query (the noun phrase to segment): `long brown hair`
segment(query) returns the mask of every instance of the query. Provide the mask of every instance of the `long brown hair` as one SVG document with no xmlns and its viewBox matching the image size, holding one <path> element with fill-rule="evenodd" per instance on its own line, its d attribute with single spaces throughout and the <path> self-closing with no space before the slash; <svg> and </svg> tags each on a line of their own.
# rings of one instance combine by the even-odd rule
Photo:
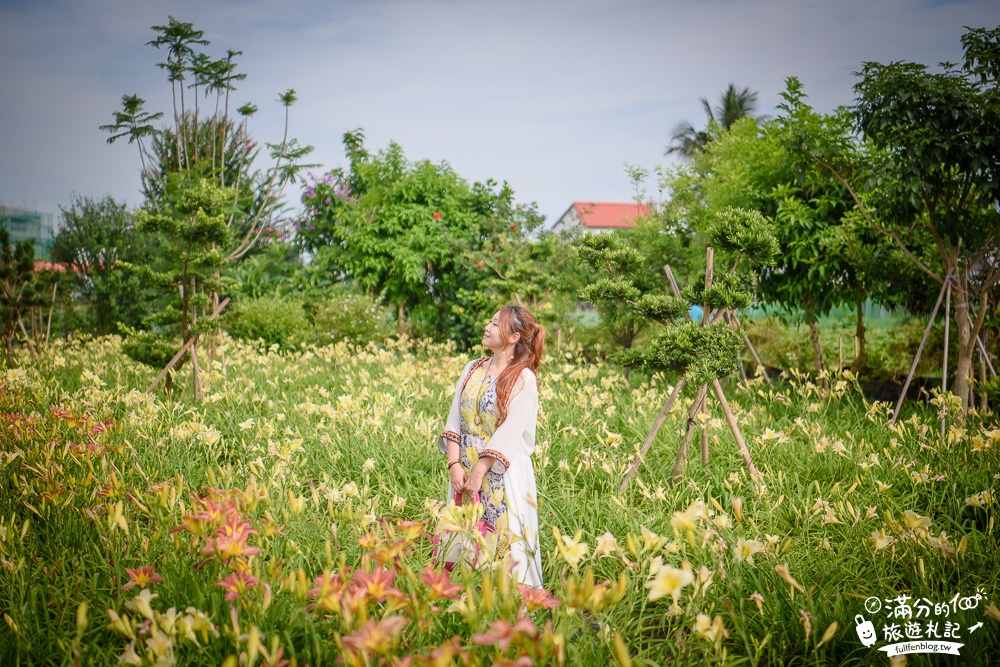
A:
<svg viewBox="0 0 1000 667">
<path fill-rule="evenodd" d="M 506 418 L 510 395 L 519 376 L 525 368 L 536 371 L 540 363 L 544 345 L 545 329 L 537 323 L 528 308 L 517 305 L 511 305 L 501 308 L 498 314 L 498 324 L 501 335 L 505 340 L 514 334 L 521 334 L 514 347 L 512 358 L 497 379 L 498 427 Z"/>
</svg>

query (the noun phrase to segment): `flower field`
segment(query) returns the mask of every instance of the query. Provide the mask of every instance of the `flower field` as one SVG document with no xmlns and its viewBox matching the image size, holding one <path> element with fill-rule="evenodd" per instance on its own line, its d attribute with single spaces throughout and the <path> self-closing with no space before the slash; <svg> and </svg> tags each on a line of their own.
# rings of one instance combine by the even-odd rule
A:
<svg viewBox="0 0 1000 667">
<path fill-rule="evenodd" d="M 887 425 L 892 406 L 864 401 L 850 376 L 832 378 L 829 390 L 796 373 L 770 385 L 762 378 L 728 386 L 728 396 L 761 477 L 750 479 L 716 403 L 709 403 L 710 463 L 693 457 L 678 485 L 667 483 L 691 398 L 678 402 L 633 483 L 622 493 L 617 488 L 671 387 L 666 377 L 631 385 L 615 367 L 580 362 L 571 354 L 547 358 L 540 370 L 539 444 L 535 456 L 546 590 L 522 589 L 500 568 L 443 572 L 431 559 L 434 530 L 471 528 L 476 517 L 443 503 L 447 475 L 436 444 L 459 372 L 469 357 L 447 347 L 413 342 L 356 348 L 345 345 L 264 351 L 225 338 L 204 378 L 203 403 L 142 393 L 155 373 L 126 359 L 116 338 L 56 340 L 38 363 L 0 373 L 0 665 L 434 665 L 889 664 L 880 644 L 937 638 L 962 644 L 960 658 L 915 653 L 891 659 L 898 664 L 984 664 L 1000 660 L 1000 534 L 996 493 L 1000 478 L 1000 427 L 992 417 L 975 415 L 959 426 L 954 400 L 936 398 L 933 406 L 907 405 L 897 426 Z M 865 646 L 856 631 L 859 615 L 874 623 L 878 645 Z M 938 413 L 950 415 L 942 436 Z"/>
</svg>

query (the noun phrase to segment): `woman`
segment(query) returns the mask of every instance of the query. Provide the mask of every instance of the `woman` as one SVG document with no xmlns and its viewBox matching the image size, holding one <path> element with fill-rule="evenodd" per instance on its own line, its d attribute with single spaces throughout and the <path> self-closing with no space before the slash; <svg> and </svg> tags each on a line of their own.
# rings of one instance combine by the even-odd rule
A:
<svg viewBox="0 0 1000 667">
<path fill-rule="evenodd" d="M 510 555 L 517 580 L 533 587 L 542 587 L 535 480 L 531 457 L 534 448 L 538 405 L 538 394 L 535 372 L 541 359 L 545 332 L 525 307 L 506 306 L 494 315 L 485 329 L 482 341 L 493 355 L 472 361 L 463 369 L 439 447 L 447 456 L 449 479 L 448 499 L 460 493 L 474 500 L 478 494 L 490 532 L 487 544 L 494 553 L 479 556 L 502 559 Z"/>
</svg>

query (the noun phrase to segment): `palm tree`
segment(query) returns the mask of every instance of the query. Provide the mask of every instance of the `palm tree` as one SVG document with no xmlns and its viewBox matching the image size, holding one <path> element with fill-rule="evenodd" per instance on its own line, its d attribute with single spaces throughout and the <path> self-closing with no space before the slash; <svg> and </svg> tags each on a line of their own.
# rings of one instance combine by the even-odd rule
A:
<svg viewBox="0 0 1000 667">
<path fill-rule="evenodd" d="M 148 180 L 150 176 L 155 178 L 156 174 L 149 171 L 147 160 L 153 161 L 144 144 L 144 140 L 151 137 L 155 138 L 157 133 L 153 123 L 163 117 L 163 112 L 149 113 L 144 110 L 145 101 L 137 95 L 122 95 L 122 110 L 114 113 L 114 123 L 100 126 L 100 130 L 107 132 L 112 135 L 106 140 L 110 145 L 119 139 L 128 138 L 128 144 L 137 143 L 142 168 L 140 174 L 144 192 L 152 188 L 152 183 Z"/>
<path fill-rule="evenodd" d="M 688 121 L 682 121 L 675 126 L 671 136 L 671 141 L 666 150 L 665 155 L 675 154 L 685 160 L 689 160 L 711 140 L 710 130 L 714 126 L 726 130 L 743 117 L 753 117 L 756 110 L 758 94 L 747 86 L 739 90 L 735 83 L 730 83 L 719 99 L 719 104 L 713 109 L 707 98 L 700 98 L 707 117 L 706 129 L 699 131 Z"/>
</svg>

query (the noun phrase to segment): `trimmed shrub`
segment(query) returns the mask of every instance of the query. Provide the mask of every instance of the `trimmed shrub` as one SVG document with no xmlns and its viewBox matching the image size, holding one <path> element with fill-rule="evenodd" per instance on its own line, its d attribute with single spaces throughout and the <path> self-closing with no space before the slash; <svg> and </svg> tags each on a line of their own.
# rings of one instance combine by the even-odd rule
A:
<svg viewBox="0 0 1000 667">
<path fill-rule="evenodd" d="M 365 295 L 338 290 L 331 290 L 321 299 L 310 304 L 309 309 L 312 322 L 311 342 L 321 346 L 343 341 L 358 344 L 373 342 L 381 343 L 394 333 L 390 313 L 377 301 Z"/>
<path fill-rule="evenodd" d="M 310 326 L 303 300 L 299 298 L 267 296 L 262 297 L 242 299 L 236 302 L 224 321 L 224 327 L 232 337 L 248 341 L 262 341 L 266 345 L 280 344 L 282 347 L 310 341 Z"/>
</svg>

